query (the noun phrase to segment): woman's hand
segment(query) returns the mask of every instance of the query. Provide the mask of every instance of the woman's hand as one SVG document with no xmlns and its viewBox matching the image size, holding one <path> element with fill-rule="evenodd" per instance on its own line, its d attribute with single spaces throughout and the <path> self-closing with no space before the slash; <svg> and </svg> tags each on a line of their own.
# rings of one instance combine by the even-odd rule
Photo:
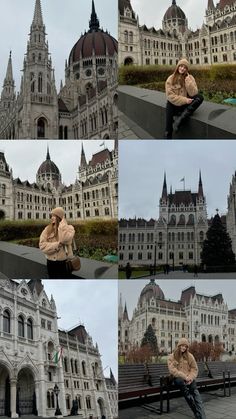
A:
<svg viewBox="0 0 236 419">
<path fill-rule="evenodd" d="M 193 101 L 193 99 L 189 98 L 187 98 L 187 104 L 191 104 Z"/>
</svg>

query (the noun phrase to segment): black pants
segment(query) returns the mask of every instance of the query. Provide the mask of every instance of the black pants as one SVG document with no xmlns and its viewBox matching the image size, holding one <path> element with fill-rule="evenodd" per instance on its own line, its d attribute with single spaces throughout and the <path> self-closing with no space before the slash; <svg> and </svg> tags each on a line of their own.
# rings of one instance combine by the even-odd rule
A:
<svg viewBox="0 0 236 419">
<path fill-rule="evenodd" d="M 175 378 L 174 381 L 175 385 L 179 387 L 186 401 L 193 412 L 196 419 L 206 419 L 206 418 L 201 397 L 199 392 L 195 381 L 188 385 L 186 383 L 182 378 Z"/>
<path fill-rule="evenodd" d="M 48 275 L 50 279 L 68 279 L 73 278 L 72 274 L 71 273 L 67 271 L 66 264 L 66 260 L 60 261 L 55 261 L 47 260 L 47 265 Z"/>
<path fill-rule="evenodd" d="M 183 112 L 185 109 L 189 109 L 189 115 L 190 115 L 200 106 L 203 101 L 203 96 L 198 94 L 193 97 L 192 96 L 193 101 L 191 104 L 187 105 L 177 106 L 172 104 L 171 102 L 167 101 L 166 112 L 166 134 L 172 135 L 173 129 L 173 120 L 174 116 L 180 116 Z"/>
</svg>

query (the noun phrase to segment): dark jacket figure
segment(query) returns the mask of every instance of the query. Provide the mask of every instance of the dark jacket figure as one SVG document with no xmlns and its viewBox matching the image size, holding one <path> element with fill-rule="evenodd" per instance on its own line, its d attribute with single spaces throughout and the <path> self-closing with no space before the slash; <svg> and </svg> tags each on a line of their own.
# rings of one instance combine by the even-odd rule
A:
<svg viewBox="0 0 236 419">
<path fill-rule="evenodd" d="M 132 271 L 129 261 L 126 265 L 125 271 L 126 273 L 126 279 L 130 279 L 132 272 Z"/>
<path fill-rule="evenodd" d="M 170 374 L 174 377 L 174 384 L 179 387 L 183 395 L 191 410 L 193 411 L 195 419 L 206 419 L 203 405 L 202 400 L 195 381 L 198 374 L 198 369 L 197 364 L 193 355 L 189 351 L 189 344 L 187 339 L 183 338 L 178 342 L 177 348 L 174 351 L 168 358 L 168 366 Z"/>
<path fill-rule="evenodd" d="M 166 115 L 166 125 L 165 138 L 170 139 L 171 140 L 173 129 L 176 133 L 190 115 L 191 116 L 196 109 L 200 106 L 203 101 L 203 97 L 198 94 L 198 90 L 196 82 L 193 76 L 188 73 L 189 67 L 189 62 L 183 57 L 178 63 L 174 72 L 166 81 L 166 86 L 165 84 L 167 100 Z M 173 122 L 174 116 L 178 116 L 175 120 L 174 125 Z"/>
</svg>

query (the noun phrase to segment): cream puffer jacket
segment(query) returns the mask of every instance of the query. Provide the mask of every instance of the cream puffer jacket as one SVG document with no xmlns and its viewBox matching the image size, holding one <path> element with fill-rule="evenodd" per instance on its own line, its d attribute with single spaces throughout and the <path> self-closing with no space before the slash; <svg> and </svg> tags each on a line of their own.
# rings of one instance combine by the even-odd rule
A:
<svg viewBox="0 0 236 419">
<path fill-rule="evenodd" d="M 192 379 L 190 380 L 195 380 L 198 374 L 198 367 L 194 357 L 191 353 L 189 353 L 189 357 L 190 361 L 189 362 L 185 359 L 182 357 L 179 363 L 177 360 L 176 361 L 173 354 L 172 354 L 168 356 L 168 367 L 170 374 L 172 374 L 175 378 L 179 377 L 185 379 L 183 380 Z"/>
<path fill-rule="evenodd" d="M 58 231 L 58 238 L 56 238 L 54 233 L 52 233 L 48 236 L 47 230 L 48 226 L 42 232 L 40 237 L 39 246 L 40 248 L 46 256 L 47 259 L 54 261 L 60 261 L 65 260 L 73 256 L 72 246 L 72 242 L 75 232 L 73 225 L 68 225 L 66 219 L 63 218 L 59 224 Z M 60 242 L 62 245 L 61 247 Z"/>
<path fill-rule="evenodd" d="M 173 105 L 178 106 L 186 105 L 187 103 L 187 99 L 188 97 L 192 97 L 198 94 L 198 90 L 196 82 L 193 76 L 189 74 L 185 79 L 185 83 L 183 87 L 179 84 L 180 83 L 172 85 L 173 75 L 174 77 L 173 73 L 172 75 L 168 77 L 165 84 L 167 100 L 173 104 Z"/>
</svg>

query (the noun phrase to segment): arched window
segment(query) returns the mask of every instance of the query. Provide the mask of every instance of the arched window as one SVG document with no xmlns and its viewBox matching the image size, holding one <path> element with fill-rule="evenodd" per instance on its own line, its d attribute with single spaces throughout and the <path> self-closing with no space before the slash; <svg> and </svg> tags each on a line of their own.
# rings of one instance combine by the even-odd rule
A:
<svg viewBox="0 0 236 419">
<path fill-rule="evenodd" d="M 64 368 L 65 372 L 68 372 L 68 366 L 67 359 L 65 356 L 64 361 Z"/>
<path fill-rule="evenodd" d="M 42 93 L 42 73 L 39 73 L 38 78 L 38 92 L 41 93 Z"/>
<path fill-rule="evenodd" d="M 3 331 L 7 333 L 10 333 L 10 314 L 8 310 L 5 310 L 3 314 Z"/>
<path fill-rule="evenodd" d="M 38 119 L 37 128 L 37 137 L 40 138 L 45 138 L 45 120 L 44 118 L 40 118 Z"/>
<path fill-rule="evenodd" d="M 24 320 L 22 316 L 20 315 L 18 318 L 18 336 L 20 337 L 24 337 Z"/>
<path fill-rule="evenodd" d="M 50 408 L 51 408 L 51 398 L 49 390 L 47 393 L 47 407 Z"/>
<path fill-rule="evenodd" d="M 78 366 L 77 361 L 76 359 L 74 363 L 75 369 L 75 373 L 78 374 Z"/>
<path fill-rule="evenodd" d="M 73 359 L 71 359 L 71 369 L 72 375 L 74 372 L 74 366 Z"/>
<path fill-rule="evenodd" d="M 128 43 L 128 31 L 124 31 L 124 42 L 127 43 Z"/>
<path fill-rule="evenodd" d="M 27 338 L 33 340 L 33 323 L 31 319 L 28 319 L 27 322 Z"/>
<path fill-rule="evenodd" d="M 84 376 L 86 376 L 86 365 L 85 361 L 82 361 L 82 371 Z"/>
</svg>

